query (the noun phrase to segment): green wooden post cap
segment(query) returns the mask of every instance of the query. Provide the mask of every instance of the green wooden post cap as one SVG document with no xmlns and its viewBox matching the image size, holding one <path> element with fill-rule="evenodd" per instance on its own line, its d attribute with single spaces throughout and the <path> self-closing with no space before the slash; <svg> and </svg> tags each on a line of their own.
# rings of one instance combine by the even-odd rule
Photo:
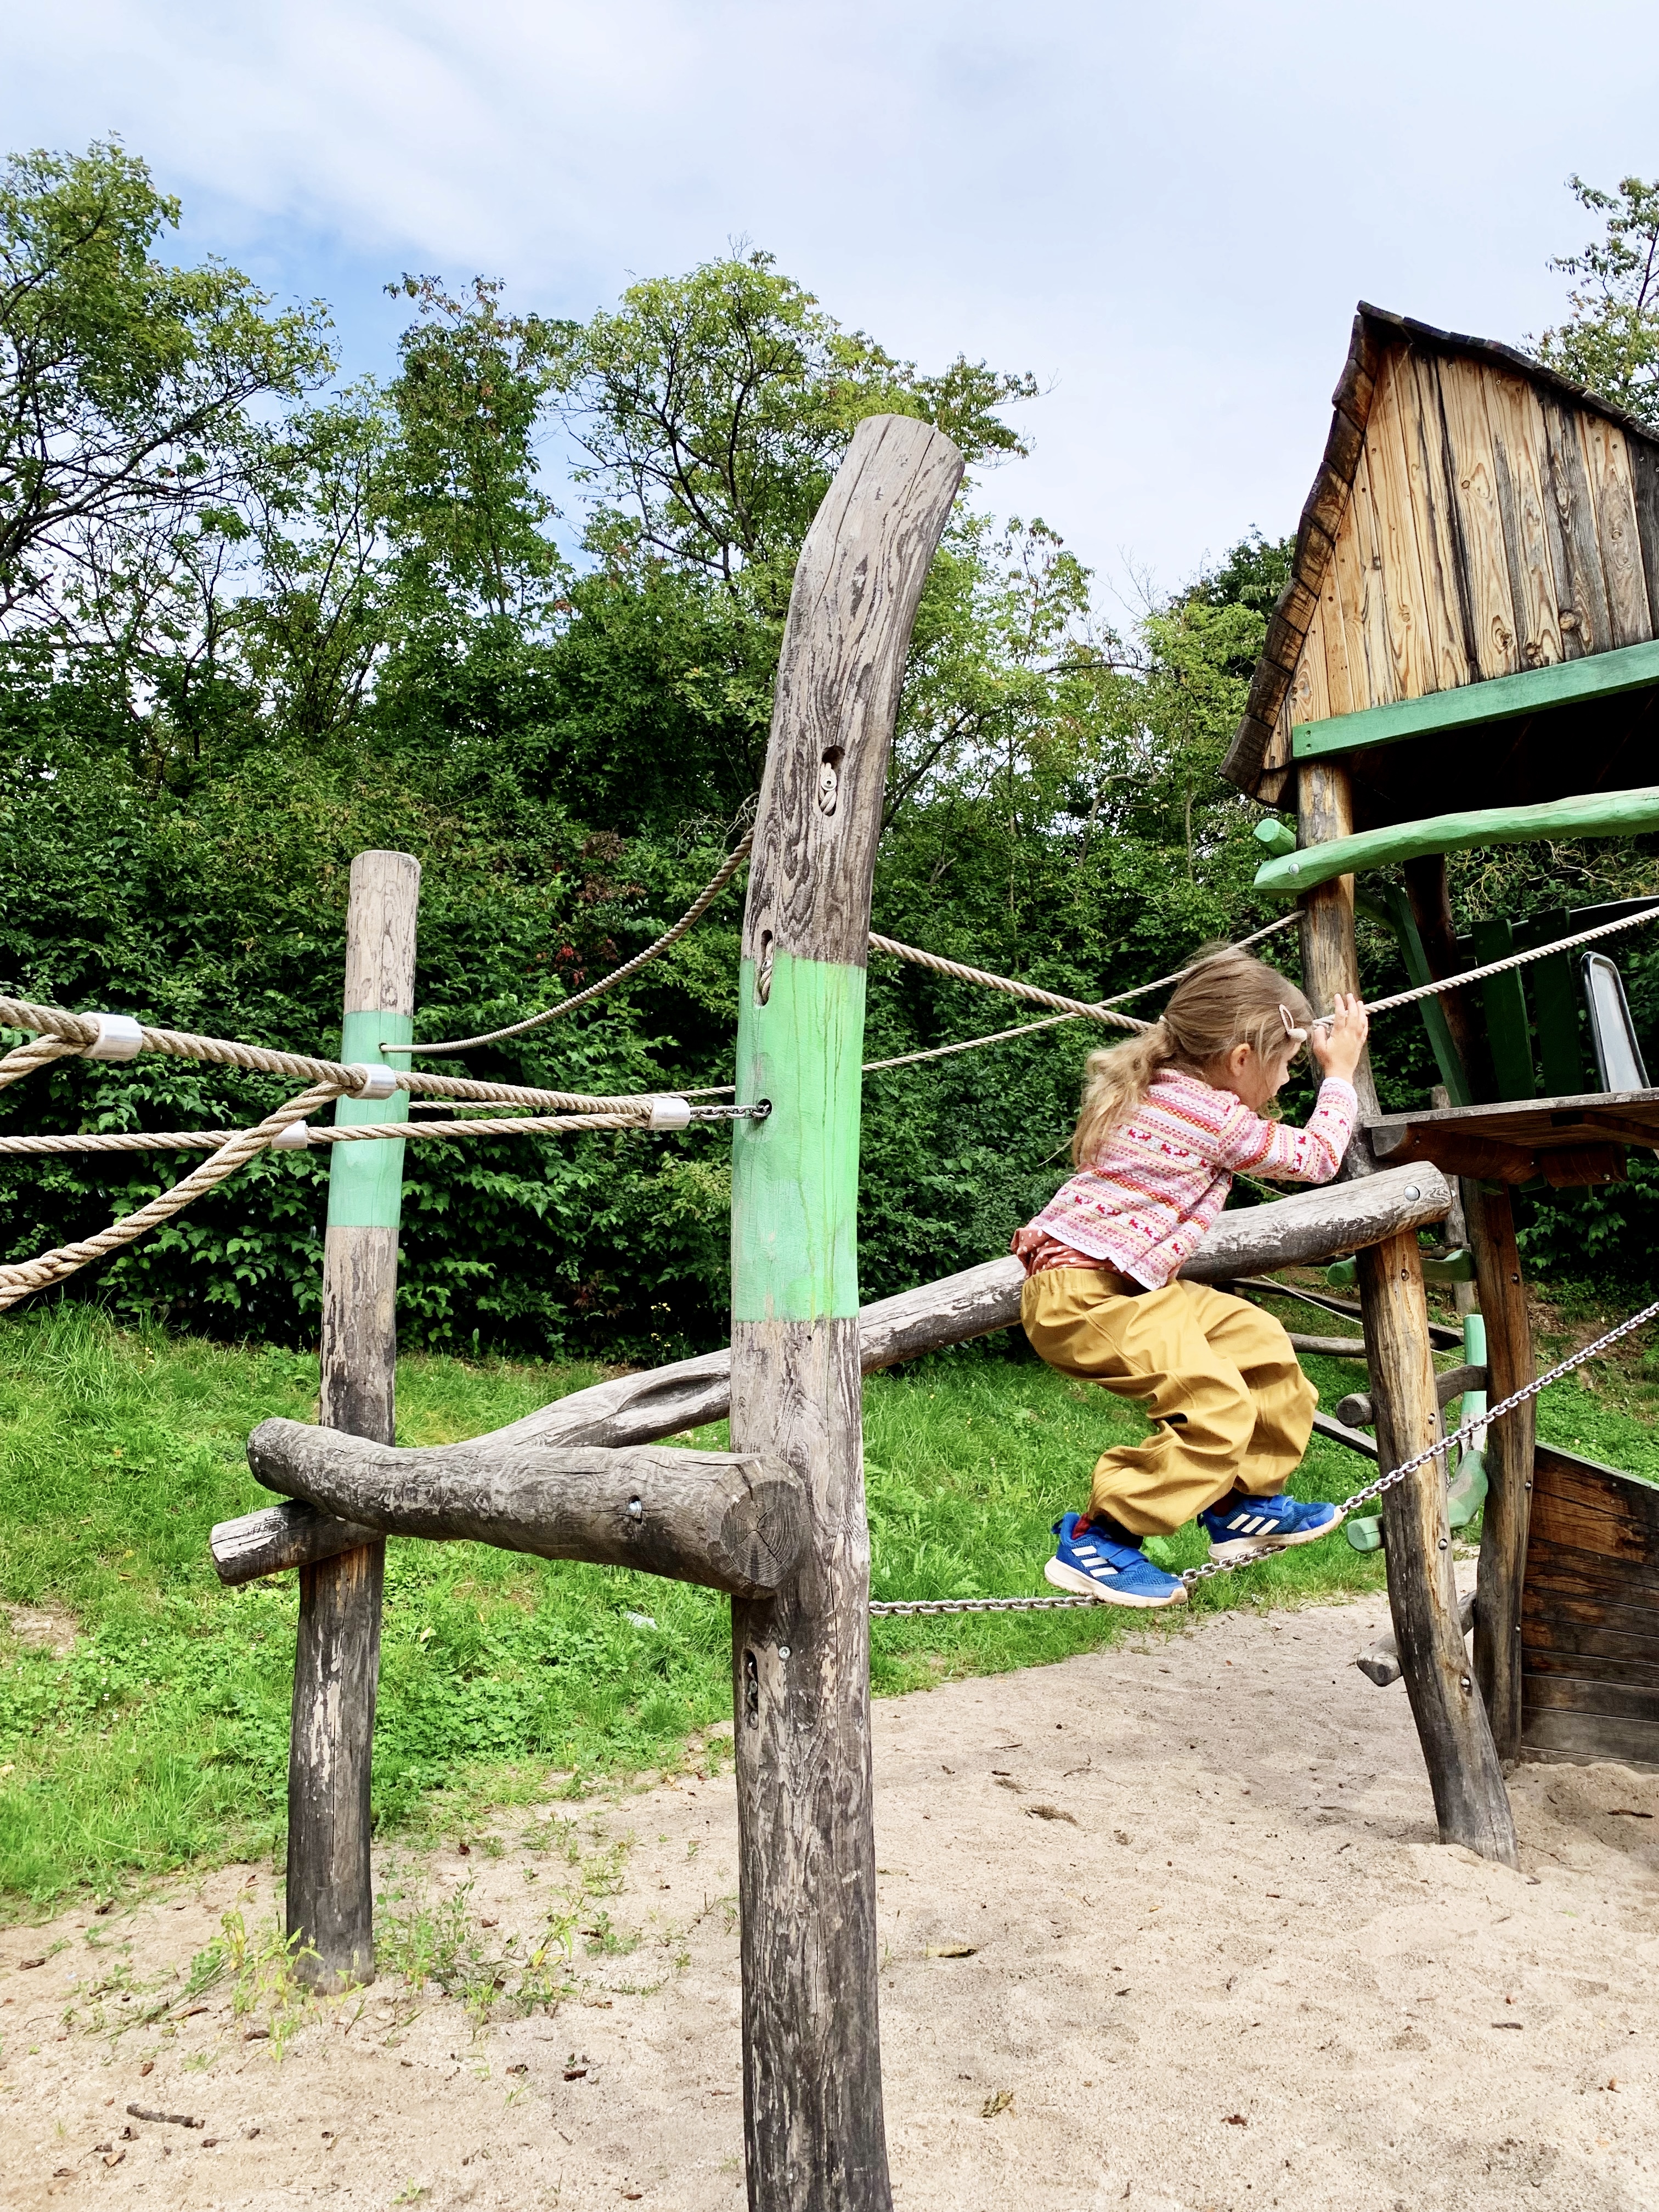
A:
<svg viewBox="0 0 1659 2212">
<path fill-rule="evenodd" d="M 1298 849 L 1296 833 L 1282 821 L 1270 817 L 1259 821 L 1255 826 L 1253 833 L 1255 839 L 1274 857 L 1285 855 Z"/>
</svg>

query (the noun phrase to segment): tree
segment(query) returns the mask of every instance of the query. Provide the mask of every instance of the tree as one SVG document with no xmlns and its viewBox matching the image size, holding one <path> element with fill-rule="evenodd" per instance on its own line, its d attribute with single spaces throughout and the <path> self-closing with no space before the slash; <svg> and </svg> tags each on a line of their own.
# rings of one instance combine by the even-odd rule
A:
<svg viewBox="0 0 1659 2212">
<path fill-rule="evenodd" d="M 458 599 L 494 617 L 534 616 L 533 595 L 559 568 L 556 550 L 544 529 L 555 513 L 551 501 L 537 488 L 536 429 L 544 396 L 553 383 L 556 355 L 571 326 L 502 313 L 501 282 L 475 277 L 468 297 L 451 295 L 438 277 L 406 276 L 387 291 L 415 301 L 418 318 L 398 341 L 402 368 L 388 394 L 397 418 L 398 438 L 387 477 L 386 518 L 410 586 L 432 598 Z"/>
<path fill-rule="evenodd" d="M 1575 198 L 1587 211 L 1605 218 L 1601 234 L 1575 255 L 1552 259 L 1548 266 L 1579 281 L 1567 295 L 1572 313 L 1566 322 L 1543 333 L 1537 343 L 1538 357 L 1552 368 L 1659 427 L 1659 183 L 1628 175 L 1612 195 L 1572 175 L 1569 185 Z"/>
<path fill-rule="evenodd" d="M 649 556 L 700 570 L 734 592 L 745 571 L 769 612 L 786 605 L 797 550 L 859 420 L 878 411 L 918 416 L 945 430 L 975 463 L 1025 450 L 997 410 L 1036 393 L 1035 380 L 958 359 L 935 376 L 891 356 L 863 333 L 847 331 L 761 250 L 704 264 L 684 277 L 649 279 L 628 289 L 618 309 L 562 329 L 556 384 L 564 419 L 584 459 L 579 474 L 600 488 L 600 504 L 588 536 L 595 551 Z"/>
<path fill-rule="evenodd" d="M 252 400 L 296 398 L 332 369 L 325 315 L 315 306 L 270 314 L 270 300 L 236 270 L 214 260 L 186 270 L 153 259 L 151 246 L 179 218 L 179 203 L 157 192 L 144 163 L 111 141 L 70 157 L 39 151 L 10 158 L 0 173 L 0 623 L 9 635 L 47 626 L 111 635 L 123 625 L 103 608 L 109 588 L 133 568 L 155 569 L 155 549 L 233 495 L 240 473 L 236 434 Z"/>
</svg>

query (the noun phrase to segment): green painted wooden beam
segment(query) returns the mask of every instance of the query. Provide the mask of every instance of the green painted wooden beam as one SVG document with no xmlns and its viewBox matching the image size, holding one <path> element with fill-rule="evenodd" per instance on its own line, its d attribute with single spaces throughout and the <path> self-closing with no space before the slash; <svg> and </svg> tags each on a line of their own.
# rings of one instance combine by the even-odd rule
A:
<svg viewBox="0 0 1659 2212">
<path fill-rule="evenodd" d="M 1547 838 L 1628 836 L 1659 830 L 1659 786 L 1577 796 L 1528 806 L 1510 806 L 1452 813 L 1353 835 L 1267 860 L 1255 872 L 1255 888 L 1294 896 L 1343 874 L 1474 847 L 1534 842 Z"/>
<path fill-rule="evenodd" d="M 1292 756 L 1298 759 L 1354 751 L 1423 735 L 1471 727 L 1659 684 L 1659 640 L 1634 645 L 1401 702 L 1292 726 Z"/>
</svg>

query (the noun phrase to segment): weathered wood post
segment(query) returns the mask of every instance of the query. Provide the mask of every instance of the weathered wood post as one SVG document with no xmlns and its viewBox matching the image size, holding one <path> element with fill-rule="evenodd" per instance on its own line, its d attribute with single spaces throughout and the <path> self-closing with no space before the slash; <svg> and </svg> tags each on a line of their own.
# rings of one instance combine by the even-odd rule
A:
<svg viewBox="0 0 1659 2212">
<path fill-rule="evenodd" d="M 1441 1838 L 1510 1864 L 1516 1863 L 1513 1820 L 1483 1702 L 1476 1692 L 1459 1620 L 1441 1462 L 1432 1462 L 1386 1494 L 1383 1518 L 1390 1610 L 1404 1674 L 1434 1798 Z M 1358 1267 L 1380 1463 L 1386 1470 L 1440 1436 L 1421 1264 L 1415 1231 L 1407 1231 L 1358 1253 Z M 1304 988 L 1318 1009 L 1330 1006 L 1336 994 L 1358 991 L 1353 878 L 1344 875 L 1304 894 L 1302 933 Z M 1354 824 L 1347 769 L 1336 761 L 1308 760 L 1297 770 L 1299 842 L 1305 847 L 1351 834 Z M 1355 1072 L 1362 1121 L 1379 1111 L 1368 1056 Z M 1357 1136 L 1343 1172 L 1349 1176 L 1373 1173 L 1374 1163 L 1364 1134 Z"/>
<path fill-rule="evenodd" d="M 385 1546 L 382 1539 L 302 1568 L 290 1746 L 286 1926 L 301 1939 L 301 1973 L 320 1990 L 333 1991 L 374 1979 L 370 1820 L 371 1759 L 378 1677 Z M 386 1444 L 394 1442 L 395 1308 L 403 1142 L 386 1139 L 331 1148 L 321 1322 L 321 1424 Z M 349 872 L 342 1060 L 385 1066 L 380 1045 L 411 1038 L 420 866 L 410 854 L 376 851 L 357 855 Z M 399 1091 L 382 1101 L 341 1098 L 335 1111 L 339 1123 L 407 1119 L 408 1093 Z"/>
<path fill-rule="evenodd" d="M 1487 1439 L 1488 1490 L 1484 1506 L 1477 1579 L 1474 1665 L 1500 1761 L 1510 1765 L 1519 1758 L 1522 1723 L 1521 1613 L 1536 1447 L 1535 1401 L 1528 1401 L 1492 1426 Z M 1534 1379 L 1536 1368 L 1509 1190 L 1464 1183 L 1464 1206 L 1482 1316 L 1486 1324 L 1491 1400 L 1496 1402 Z"/>
<path fill-rule="evenodd" d="M 963 465 L 951 441 L 921 421 L 884 416 L 864 421 L 804 544 L 793 585 L 755 836 L 739 974 L 738 1103 L 772 1102 L 769 1118 L 736 1125 L 732 1210 L 732 1449 L 786 1461 L 805 1482 L 811 1531 L 803 1563 L 775 1598 L 732 1602 L 748 2194 L 753 2212 L 885 2212 L 890 2204 L 879 2058 L 868 1672 L 869 1547 L 863 1488 L 856 1213 L 866 969 L 872 874 L 895 713 L 917 602 Z"/>
</svg>

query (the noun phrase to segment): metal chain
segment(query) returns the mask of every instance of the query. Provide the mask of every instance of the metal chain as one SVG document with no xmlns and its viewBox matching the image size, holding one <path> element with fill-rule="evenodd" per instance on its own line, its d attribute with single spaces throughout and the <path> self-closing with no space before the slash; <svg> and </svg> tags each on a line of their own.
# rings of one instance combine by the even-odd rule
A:
<svg viewBox="0 0 1659 2212">
<path fill-rule="evenodd" d="M 1340 1510 L 1342 1518 L 1376 1499 L 1429 1462 L 1443 1457 L 1453 1445 L 1462 1445 L 1484 1429 L 1659 1316 L 1659 1298 L 1559 1363 L 1490 1409 L 1464 1422 L 1454 1433 L 1425 1448 L 1343 1501 Z M 1103 1603 L 1103 1600 L 1079 1595 L 874 1602 L 868 1607 L 872 1617 L 965 1613 L 1060 1609 Z M 1201 1582 L 1283 1554 L 1279 1548 L 1265 1545 L 1231 1560 L 1210 1562 L 1183 1571 L 1178 1578 L 1188 1589 Z"/>
</svg>

